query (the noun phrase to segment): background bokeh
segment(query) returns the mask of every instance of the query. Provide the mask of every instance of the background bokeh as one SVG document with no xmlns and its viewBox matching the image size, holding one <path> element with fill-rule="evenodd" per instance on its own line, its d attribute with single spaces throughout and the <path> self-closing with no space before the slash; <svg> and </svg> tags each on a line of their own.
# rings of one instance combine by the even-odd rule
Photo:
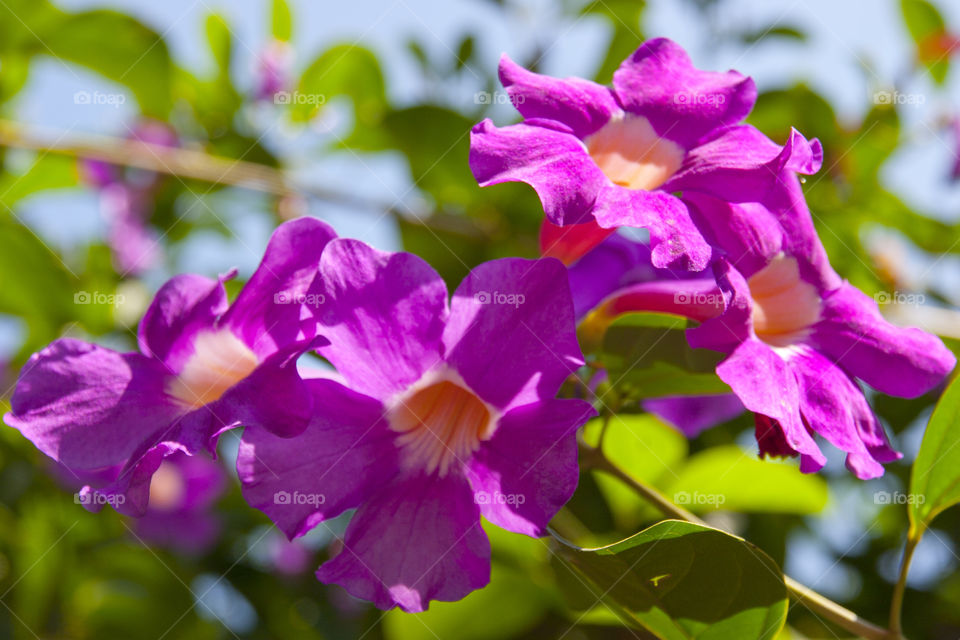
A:
<svg viewBox="0 0 960 640">
<path fill-rule="evenodd" d="M 251 274 L 276 223 L 297 215 L 314 215 L 379 248 L 418 252 L 454 286 L 472 265 L 497 256 L 536 256 L 541 209 L 531 189 L 517 183 L 479 190 L 467 167 L 468 129 L 484 116 L 504 125 L 517 117 L 495 79 L 501 52 L 542 73 L 609 80 L 614 67 L 647 37 L 667 36 L 682 44 L 700 68 L 735 69 L 754 77 L 762 94 L 750 121 L 780 143 L 792 126 L 825 144 L 824 168 L 804 186 L 819 231 L 837 271 L 880 301 L 890 318 L 960 339 L 960 186 L 953 174 L 960 142 L 960 64 L 950 64 L 960 45 L 960 3 L 882 0 L 628 0 L 570 1 L 289 0 L 290 18 L 277 17 L 270 0 L 129 0 L 122 2 L 0 0 L 0 405 L 6 410 L 18 370 L 31 353 L 62 334 L 82 337 L 122 349 L 134 349 L 136 322 L 158 285 L 177 272 Z M 75 502 L 73 481 L 6 426 L 0 433 L 0 638 L 637 638 L 603 611 L 570 612 L 557 585 L 549 544 L 494 531 L 493 584 L 458 604 L 436 604 L 425 615 L 385 614 L 317 582 L 312 575 L 346 525 L 342 517 L 292 544 L 241 499 L 231 468 L 237 434 L 225 437 L 219 462 L 225 487 L 209 508 L 217 532 L 205 549 L 184 549 L 111 511 L 91 515 Z M 862 483 L 845 472 L 840 455 L 832 458 L 821 479 L 785 474 L 781 482 L 758 487 L 746 462 L 734 471 L 723 491 L 739 513 L 698 505 L 707 517 L 757 543 L 796 578 L 878 623 L 884 622 L 905 529 L 905 506 L 884 503 L 904 487 L 934 396 L 907 401 L 876 396 L 873 402 L 905 457 L 884 478 Z M 283 193 L 187 177 L 99 166 L 83 160 L 82 146 L 120 149 L 149 122 L 166 124 L 180 147 L 284 170 Z M 915 555 L 905 607 L 905 627 L 911 638 L 960 638 L 960 514 L 941 515 Z M 752 423 L 743 416 L 690 441 L 647 416 L 630 423 L 650 446 L 624 446 L 623 459 L 639 476 L 667 490 L 689 466 L 686 488 L 711 490 L 704 451 L 753 452 Z M 656 515 L 602 479 L 584 475 L 577 497 L 559 518 L 585 541 L 624 538 Z M 846 637 L 798 605 L 791 609 L 789 637 Z M 142 239 L 154 260 L 123 265 L 120 254 Z M 111 173 L 109 184 L 96 181 L 97 169 Z"/>
</svg>

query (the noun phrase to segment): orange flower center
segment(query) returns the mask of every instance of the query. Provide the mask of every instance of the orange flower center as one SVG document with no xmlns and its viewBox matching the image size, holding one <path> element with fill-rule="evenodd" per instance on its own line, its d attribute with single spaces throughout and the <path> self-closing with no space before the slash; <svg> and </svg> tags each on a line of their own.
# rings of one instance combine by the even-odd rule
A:
<svg viewBox="0 0 960 640">
<path fill-rule="evenodd" d="M 589 154 L 600 169 L 614 184 L 636 190 L 652 190 L 662 185 L 681 167 L 685 154 L 684 149 L 672 141 L 659 137 L 647 119 L 641 116 L 629 116 L 612 119 L 599 130 L 584 140 Z"/>
<path fill-rule="evenodd" d="M 172 463 L 164 461 L 160 465 L 152 477 L 149 490 L 149 507 L 162 510 L 172 510 L 181 506 L 186 492 L 185 480 L 177 467 Z"/>
<path fill-rule="evenodd" d="M 405 463 L 408 468 L 418 468 L 430 473 L 436 472 L 443 478 L 454 464 L 466 462 L 479 447 L 481 442 L 490 438 L 495 430 L 498 417 L 497 411 L 478 398 L 455 372 L 445 370 L 427 374 L 393 402 L 387 413 L 390 428 L 401 434 L 396 441 L 404 449 Z"/>
<path fill-rule="evenodd" d="M 167 393 L 183 406 L 192 409 L 196 409 L 219 399 L 228 389 L 251 373 L 259 363 L 258 358 L 248 346 L 227 329 L 200 332 L 196 337 L 194 343 L 194 352 L 188 359 L 181 371 L 167 384 Z"/>
<path fill-rule="evenodd" d="M 796 259 L 788 257 L 781 253 L 766 266 L 747 280 L 753 302 L 752 318 L 754 330 L 758 338 L 773 346 L 782 347 L 801 341 L 809 334 L 809 328 L 820 319 L 822 304 L 817 288 L 801 279 Z"/>
</svg>

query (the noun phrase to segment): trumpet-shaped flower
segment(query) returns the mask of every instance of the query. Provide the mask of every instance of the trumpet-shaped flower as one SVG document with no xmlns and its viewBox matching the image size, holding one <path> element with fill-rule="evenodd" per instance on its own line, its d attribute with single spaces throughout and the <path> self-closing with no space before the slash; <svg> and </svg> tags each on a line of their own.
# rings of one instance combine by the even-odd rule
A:
<svg viewBox="0 0 960 640">
<path fill-rule="evenodd" d="M 322 582 L 337 584 L 380 607 L 422 611 L 431 600 L 456 600 L 487 583 L 490 569 L 490 545 L 480 525 L 480 516 L 510 531 L 541 536 L 549 520 L 571 496 L 578 481 L 576 431 L 595 411 L 583 400 L 555 398 L 560 386 L 583 362 L 574 331 L 574 313 L 564 268 L 555 260 L 502 259 L 480 265 L 460 284 L 449 304 L 445 283 L 430 266 L 412 254 L 379 252 L 358 241 L 336 239 L 324 251 L 319 272 L 326 303 L 318 310 L 319 330 L 331 343 L 317 350 L 335 366 L 343 381 L 307 380 L 316 412 L 306 431 L 294 438 L 280 438 L 261 429 L 246 429 L 237 465 L 247 502 L 265 512 L 291 539 L 348 509 L 356 508 L 338 555 L 322 565 L 317 574 Z"/>
<path fill-rule="evenodd" d="M 734 71 L 721 73 L 696 70 L 684 50 L 668 39 L 654 39 L 643 44 L 614 74 L 612 88 L 575 78 L 562 80 L 531 73 L 504 56 L 500 64 L 500 79 L 525 121 L 498 129 L 488 118 L 474 127 L 471 138 L 470 166 L 482 187 L 512 180 L 529 183 L 538 193 L 548 220 L 557 225 L 594 225 L 607 230 L 622 226 L 648 228 L 656 267 L 674 266 L 699 271 L 707 266 L 712 250 L 689 215 L 688 194 L 703 193 L 733 202 L 763 201 L 784 171 L 815 172 L 823 159 L 820 145 L 793 131 L 785 146 L 776 145 L 752 126 L 739 124 L 755 104 L 756 90 L 752 80 Z M 595 233 L 594 244 L 603 239 L 603 233 Z"/>
<path fill-rule="evenodd" d="M 315 336 L 315 322 L 304 321 L 302 299 L 316 275 L 321 249 L 335 235 L 330 227 L 320 221 L 304 218 L 281 225 L 271 238 L 261 264 L 231 306 L 222 283 L 232 274 L 213 280 L 195 275 L 178 275 L 161 287 L 138 327 L 139 352 L 122 353 L 72 338 L 61 338 L 34 355 L 23 368 L 5 422 L 19 430 L 43 452 L 78 475 L 102 470 L 107 482 L 98 488 L 87 487 L 81 494 L 84 504 L 95 507 L 108 503 L 124 513 L 141 516 L 149 501 L 150 479 L 165 457 L 179 450 L 189 453 L 212 448 L 219 433 L 241 423 L 253 423 L 287 436 L 304 430 L 314 405 L 296 370 L 297 357 L 323 339 Z"/>
<path fill-rule="evenodd" d="M 687 333 L 691 347 L 712 349 L 729 355 L 716 367 L 719 376 L 756 417 L 756 433 L 761 455 L 800 456 L 802 471 L 817 471 L 826 460 L 814 438 L 817 434 L 847 453 L 847 467 L 864 480 L 883 474 L 883 464 L 902 457 L 892 447 L 856 380 L 861 380 L 880 392 L 899 397 L 916 397 L 936 387 L 954 367 L 956 359 L 939 338 L 916 328 L 896 328 L 881 316 L 876 302 L 843 280 L 832 269 L 817 236 L 796 177 L 775 195 L 781 206 L 772 210 L 758 203 L 737 204 L 702 195 L 691 198 L 692 210 L 719 254 L 713 265 L 715 285 L 704 279 L 646 282 L 624 286 L 599 305 L 596 317 L 605 318 L 630 311 L 667 311 L 703 322 Z"/>
</svg>

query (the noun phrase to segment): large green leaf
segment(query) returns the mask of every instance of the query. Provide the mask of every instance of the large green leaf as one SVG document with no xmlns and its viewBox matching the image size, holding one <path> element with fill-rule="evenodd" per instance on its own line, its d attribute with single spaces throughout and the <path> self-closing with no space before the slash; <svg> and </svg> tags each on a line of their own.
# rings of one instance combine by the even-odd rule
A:
<svg viewBox="0 0 960 640">
<path fill-rule="evenodd" d="M 801 473 L 795 465 L 760 460 L 736 446 L 731 445 L 712 448 L 691 457 L 667 486 L 666 493 L 669 498 L 693 511 L 706 511 L 719 508 L 741 512 L 818 513 L 826 505 L 828 494 L 827 483 L 819 476 Z"/>
<path fill-rule="evenodd" d="M 172 103 L 171 90 L 172 65 L 166 44 L 160 35 L 132 17 L 110 10 L 92 10 L 74 14 L 65 14 L 62 20 L 39 36 L 47 47 L 46 52 L 58 58 L 85 66 L 106 77 L 130 88 L 145 114 L 163 118 L 169 111 Z"/>
<path fill-rule="evenodd" d="M 713 528 L 686 522 L 669 520 L 657 524 L 621 542 L 596 549 L 581 549 L 566 543 L 559 545 L 557 553 L 566 565 L 587 581 L 592 601 L 581 592 L 570 604 L 586 607 L 601 600 L 620 614 L 629 624 L 646 629 L 664 640 L 771 640 L 784 627 L 788 606 L 787 593 L 781 570 L 765 553 L 742 539 Z"/>
<path fill-rule="evenodd" d="M 960 502 L 960 377 L 952 382 L 938 403 L 929 422 L 912 470 L 908 499 L 911 534 L 919 535 L 940 512 Z"/>
</svg>

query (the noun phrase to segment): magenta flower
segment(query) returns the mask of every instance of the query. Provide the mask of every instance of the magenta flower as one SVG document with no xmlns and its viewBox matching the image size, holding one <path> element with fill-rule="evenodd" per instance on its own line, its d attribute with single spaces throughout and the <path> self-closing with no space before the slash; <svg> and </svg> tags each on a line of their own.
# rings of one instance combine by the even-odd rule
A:
<svg viewBox="0 0 960 640">
<path fill-rule="evenodd" d="M 273 40 L 261 51 L 258 61 L 254 94 L 254 100 L 273 100 L 276 93 L 285 90 L 290 82 L 290 74 L 292 63 L 292 49 L 288 43 L 280 40 Z"/>
<path fill-rule="evenodd" d="M 555 398 L 560 386 L 583 362 L 575 336 L 573 307 L 562 265 L 554 260 L 501 259 L 480 265 L 458 287 L 449 306 L 446 284 L 430 266 L 412 254 L 379 252 L 356 240 L 334 239 L 321 257 L 320 277 L 326 302 L 317 309 L 320 332 L 332 342 L 317 350 L 335 366 L 346 384 L 327 379 L 307 380 L 317 413 L 301 436 L 283 439 L 259 429 L 246 429 L 237 464 L 247 502 L 265 512 L 291 539 L 348 509 L 357 508 L 344 537 L 342 551 L 319 569 L 317 576 L 381 607 L 423 611 L 431 600 L 457 600 L 489 582 L 490 545 L 480 525 L 480 516 L 506 529 L 533 536 L 541 535 L 552 516 L 571 496 L 578 481 L 576 429 L 596 412 L 583 400 Z"/>
<path fill-rule="evenodd" d="M 158 263 L 162 255 L 158 237 L 148 224 L 153 207 L 153 199 L 160 180 L 155 172 L 126 169 L 101 161 L 87 159 L 81 164 L 86 181 L 101 190 L 101 211 L 108 225 L 108 243 L 111 248 L 116 269 L 123 274 L 136 274 L 144 272 Z M 152 120 L 144 120 L 136 125 L 128 137 L 132 140 L 160 146 L 176 147 L 179 141 L 173 129 L 165 123 Z"/>
<path fill-rule="evenodd" d="M 717 287 L 709 289 L 707 280 L 631 284 L 603 301 L 598 319 L 634 310 L 671 311 L 703 322 L 687 333 L 691 346 L 730 354 L 717 368 L 718 375 L 756 417 L 757 438 L 761 455 L 800 456 L 803 472 L 820 470 L 826 460 L 813 437 L 818 434 L 847 454 L 847 467 L 862 479 L 883 475 L 883 464 L 902 457 L 892 447 L 855 379 L 889 395 L 913 398 L 933 389 L 953 369 L 956 359 L 938 338 L 919 329 L 894 327 L 881 316 L 876 302 L 840 278 L 829 265 L 795 176 L 773 195 L 782 205 L 773 211 L 757 203 L 735 204 L 699 194 L 690 200 L 695 219 L 702 220 L 706 236 L 720 254 L 713 266 Z"/>
<path fill-rule="evenodd" d="M 525 121 L 498 129 L 487 119 L 475 126 L 471 138 L 470 166 L 481 187 L 508 181 L 527 182 L 537 191 L 549 221 L 560 226 L 595 223 L 606 230 L 622 226 L 647 228 L 650 232 L 655 266 L 676 266 L 698 271 L 706 267 L 712 251 L 693 222 L 687 204 L 688 194 L 700 192 L 734 202 L 762 201 L 784 170 L 812 173 L 818 169 L 823 155 L 818 141 L 808 141 L 794 130 L 784 148 L 775 144 L 750 125 L 738 124 L 750 111 L 757 96 L 752 80 L 733 71 L 722 73 L 699 71 L 679 46 L 665 38 L 646 41 L 614 74 L 612 89 L 577 78 L 562 80 L 531 73 L 504 56 L 500 64 L 500 79 Z"/>
<path fill-rule="evenodd" d="M 151 545 L 165 547 L 187 554 L 199 554 L 210 548 L 220 535 L 221 523 L 212 509 L 214 503 L 226 490 L 226 475 L 220 464 L 203 456 L 190 456 L 178 451 L 165 459 L 160 464 L 150 481 L 148 506 L 144 515 L 133 522 L 133 531 L 139 539 Z"/>
<path fill-rule="evenodd" d="M 96 508 L 107 502 L 126 514 L 141 515 L 147 507 L 150 479 L 165 458 L 179 449 L 188 453 L 212 448 L 219 433 L 241 423 L 254 423 L 282 435 L 294 435 L 304 429 L 314 405 L 296 370 L 296 357 L 316 344 L 315 323 L 301 321 L 302 299 L 315 276 L 321 250 L 335 234 L 326 223 L 306 218 L 282 224 L 273 234 L 260 266 L 230 306 L 222 283 L 233 274 L 214 280 L 195 275 L 178 275 L 162 286 L 141 322 L 138 336 L 139 352 L 121 353 L 72 338 L 61 338 L 31 357 L 22 371 L 5 422 L 21 431 L 37 448 L 79 476 L 103 469 L 107 481 L 102 486 L 84 488 L 83 503 Z"/>
</svg>

